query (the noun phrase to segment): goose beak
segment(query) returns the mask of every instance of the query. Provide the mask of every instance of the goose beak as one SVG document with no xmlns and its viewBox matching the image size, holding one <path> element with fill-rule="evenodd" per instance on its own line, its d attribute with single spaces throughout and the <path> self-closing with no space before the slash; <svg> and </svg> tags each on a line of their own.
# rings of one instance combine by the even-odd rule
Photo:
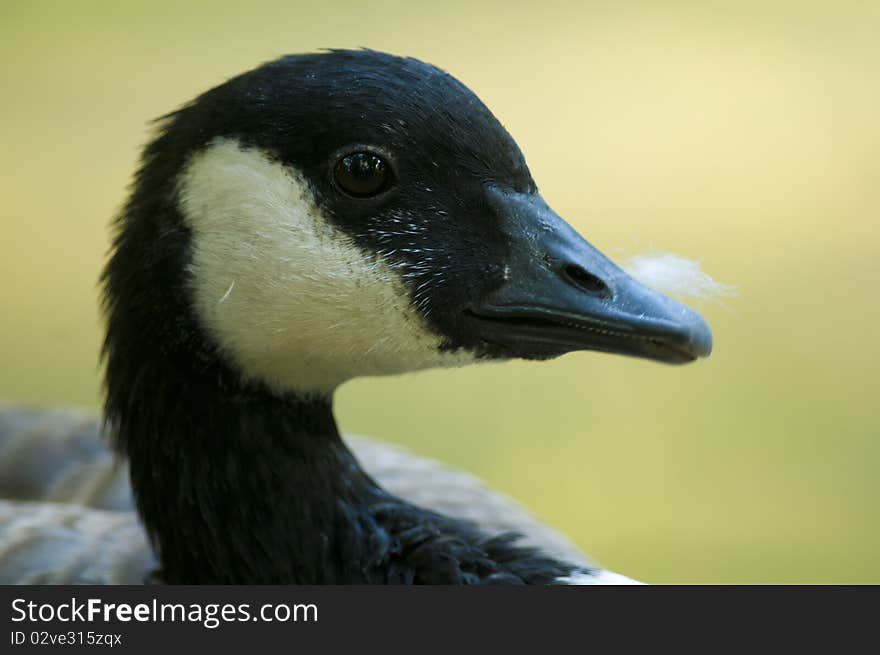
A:
<svg viewBox="0 0 880 655">
<path fill-rule="evenodd" d="M 705 321 L 693 310 L 644 286 L 625 273 L 586 241 L 538 196 L 490 189 L 490 201 L 499 217 L 510 247 L 503 284 L 487 297 L 466 310 L 467 317 L 480 339 L 515 357 L 543 359 L 578 350 L 593 350 L 645 358 L 666 363 L 681 364 L 709 355 L 712 348 L 712 334 Z"/>
</svg>

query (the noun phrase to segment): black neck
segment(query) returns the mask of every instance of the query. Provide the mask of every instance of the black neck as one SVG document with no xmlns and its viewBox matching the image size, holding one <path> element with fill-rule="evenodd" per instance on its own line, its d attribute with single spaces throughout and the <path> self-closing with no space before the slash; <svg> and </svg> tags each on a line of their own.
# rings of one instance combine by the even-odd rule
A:
<svg viewBox="0 0 880 655">
<path fill-rule="evenodd" d="M 418 508 L 386 493 L 361 468 L 338 434 L 329 399 L 279 398 L 262 389 L 213 387 L 213 392 L 190 378 L 188 385 L 178 385 L 173 396 L 154 395 L 143 401 L 139 383 L 129 387 L 131 404 L 124 412 L 114 412 L 108 401 L 108 417 L 120 448 L 128 457 L 138 509 L 162 563 L 157 576 L 166 583 L 195 584 L 323 584 L 392 583 L 473 584 L 477 583 L 546 584 L 569 574 L 574 568 L 531 549 L 516 546 L 516 535 L 485 536 L 468 523 Z M 167 391 L 172 387 L 159 384 L 152 391 Z"/>
<path fill-rule="evenodd" d="M 132 482 L 141 516 L 155 544 L 161 563 L 160 578 L 171 583 L 331 583 L 358 581 L 359 553 L 368 549 L 359 539 L 368 539 L 373 527 L 366 507 L 384 494 L 362 470 L 339 436 L 328 399 L 277 398 L 265 390 L 240 389 L 228 395 L 213 394 L 210 399 L 196 385 L 161 403 L 163 414 L 120 423 L 118 437 L 129 457 Z"/>
</svg>

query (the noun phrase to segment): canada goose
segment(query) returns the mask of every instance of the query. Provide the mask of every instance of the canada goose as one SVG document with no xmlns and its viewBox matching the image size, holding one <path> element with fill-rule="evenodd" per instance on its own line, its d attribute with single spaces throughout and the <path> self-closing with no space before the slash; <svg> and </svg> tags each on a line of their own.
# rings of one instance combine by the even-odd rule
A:
<svg viewBox="0 0 880 655">
<path fill-rule="evenodd" d="M 599 350 L 673 363 L 687 363 L 711 352 L 711 332 L 698 314 L 635 281 L 591 246 L 544 203 L 515 142 L 478 98 L 452 76 L 419 61 L 371 51 L 336 51 L 279 58 L 217 86 L 162 120 L 158 137 L 147 146 L 104 272 L 106 425 L 112 443 L 128 462 L 137 511 L 152 544 L 124 563 L 115 579 L 144 573 L 157 558 L 155 580 L 170 583 L 348 583 L 539 584 L 627 580 L 591 566 L 552 532 L 539 539 L 531 524 L 477 525 L 465 518 L 423 507 L 382 486 L 380 457 L 355 441 L 354 451 L 380 472 L 378 479 L 367 473 L 337 431 L 331 407 L 334 389 L 351 378 L 510 358 L 549 359 L 574 350 Z M 97 545 L 111 550 L 117 530 L 140 538 L 134 514 L 81 506 L 64 508 L 72 534 L 106 525 Z M 7 527 L 39 514 L 40 505 L 0 504 Z M 499 530 L 519 527 L 532 541 Z M 97 445 L 97 426 L 84 428 Z M 98 446 L 84 459 L 105 457 Z M 43 487 L 29 497 L 46 499 Z"/>
</svg>

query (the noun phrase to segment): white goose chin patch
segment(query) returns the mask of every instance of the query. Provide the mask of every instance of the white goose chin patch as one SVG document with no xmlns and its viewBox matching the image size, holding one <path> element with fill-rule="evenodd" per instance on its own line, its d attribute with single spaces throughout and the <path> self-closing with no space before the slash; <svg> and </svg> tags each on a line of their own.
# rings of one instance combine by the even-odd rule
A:
<svg viewBox="0 0 880 655">
<path fill-rule="evenodd" d="M 326 394 L 343 382 L 355 376 L 392 374 L 432 367 L 464 365 L 475 358 L 468 352 L 440 352 L 441 337 L 431 332 L 414 307 L 400 277 L 378 255 L 370 256 L 323 217 L 304 178 L 296 171 L 273 160 L 258 149 L 244 148 L 234 140 L 220 139 L 193 157 L 178 183 L 181 211 L 193 234 L 192 274 L 196 309 L 203 324 L 245 378 L 261 380 L 276 390 Z"/>
</svg>

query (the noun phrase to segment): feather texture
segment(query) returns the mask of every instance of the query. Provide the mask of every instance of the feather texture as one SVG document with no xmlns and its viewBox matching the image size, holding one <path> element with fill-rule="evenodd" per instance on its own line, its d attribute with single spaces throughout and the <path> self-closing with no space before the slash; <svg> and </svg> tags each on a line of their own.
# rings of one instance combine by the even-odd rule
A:
<svg viewBox="0 0 880 655">
<path fill-rule="evenodd" d="M 623 269 L 634 278 L 643 284 L 660 292 L 679 298 L 711 299 L 735 295 L 735 289 L 715 280 L 707 273 L 702 270 L 699 263 L 671 253 L 646 253 L 630 257 L 623 265 Z"/>
<path fill-rule="evenodd" d="M 133 505 L 127 467 L 116 459 L 104 443 L 98 419 L 73 409 L 30 410 L 0 406 L 0 583 L 105 584 L 143 584 L 157 564 Z M 592 566 L 584 555 L 562 535 L 541 523 L 510 498 L 491 490 L 468 473 L 452 470 L 435 461 L 414 455 L 401 448 L 360 436 L 348 436 L 346 441 L 369 474 L 390 492 L 420 506 L 475 523 L 487 534 L 522 533 L 521 545 L 537 547 L 550 556 L 584 567 Z M 597 582 L 599 576 L 582 575 L 576 583 Z"/>
</svg>

